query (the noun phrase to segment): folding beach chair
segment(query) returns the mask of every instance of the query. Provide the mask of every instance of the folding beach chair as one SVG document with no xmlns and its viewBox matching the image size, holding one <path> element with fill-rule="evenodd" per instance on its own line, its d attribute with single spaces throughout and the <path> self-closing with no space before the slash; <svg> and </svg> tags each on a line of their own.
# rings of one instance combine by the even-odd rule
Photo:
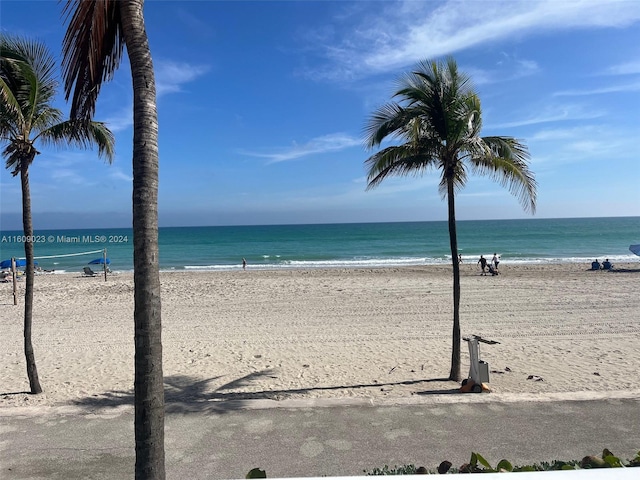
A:
<svg viewBox="0 0 640 480">
<path fill-rule="evenodd" d="M 85 267 L 83 268 L 84 274 L 84 276 L 89 276 L 93 277 L 97 275 L 94 271 L 92 271 L 90 267 Z"/>
</svg>

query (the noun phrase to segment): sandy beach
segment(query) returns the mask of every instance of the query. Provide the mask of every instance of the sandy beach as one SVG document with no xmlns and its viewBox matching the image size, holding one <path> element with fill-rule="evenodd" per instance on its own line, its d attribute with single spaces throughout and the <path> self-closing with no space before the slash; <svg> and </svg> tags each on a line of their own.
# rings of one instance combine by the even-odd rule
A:
<svg viewBox="0 0 640 480">
<path fill-rule="evenodd" d="M 451 268 L 446 266 L 418 266 L 401 268 L 256 271 L 161 273 L 164 364 L 167 404 L 255 399 L 277 400 L 355 398 L 404 402 L 414 398 L 451 397 L 458 384 L 446 380 L 450 367 L 452 317 Z M 615 272 L 590 272 L 584 264 L 501 266 L 501 276 L 480 276 L 476 265 L 462 265 L 461 327 L 463 335 L 476 334 L 501 343 L 481 346 L 481 357 L 490 365 L 492 399 L 525 396 L 536 398 L 564 394 L 577 397 L 640 393 L 637 381 L 640 362 L 640 264 L 617 265 Z M 45 394 L 29 396 L 23 350 L 23 282 L 19 282 L 19 304 L 14 306 L 9 282 L 0 285 L 0 408 L 88 405 L 109 407 L 131 403 L 133 382 L 133 277 L 130 272 L 92 278 L 70 273 L 37 276 L 34 307 L 33 340 L 40 381 Z M 467 344 L 462 342 L 462 374 L 467 376 L 469 363 Z"/>
</svg>

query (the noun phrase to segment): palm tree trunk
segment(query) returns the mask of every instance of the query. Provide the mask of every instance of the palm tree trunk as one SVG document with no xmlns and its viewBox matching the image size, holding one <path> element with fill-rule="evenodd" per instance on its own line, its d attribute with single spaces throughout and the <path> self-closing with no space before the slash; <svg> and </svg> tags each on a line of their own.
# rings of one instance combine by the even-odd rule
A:
<svg viewBox="0 0 640 480">
<path fill-rule="evenodd" d="M 451 254 L 453 262 L 453 304 L 454 308 L 453 331 L 452 358 L 449 379 L 455 381 L 460 381 L 461 377 L 461 348 L 460 315 L 459 310 L 460 302 L 460 274 L 458 252 L 457 236 L 455 212 L 455 193 L 452 179 L 447 180 L 448 222 Z"/>
<path fill-rule="evenodd" d="M 143 0 L 129 0 L 121 3 L 123 37 L 127 48 L 133 80 L 134 120 L 133 155 L 133 212 L 134 270 L 135 376 L 135 403 L 136 479 L 165 479 L 164 429 L 164 396 L 162 362 L 161 323 L 161 308 L 158 251 L 158 212 L 157 207 L 158 185 L 158 128 L 156 102 L 156 91 L 153 65 L 143 17 Z"/>
<path fill-rule="evenodd" d="M 24 348 L 27 371 L 30 387 L 30 393 L 35 394 L 43 393 L 40 385 L 36 365 L 34 351 L 32 343 L 32 327 L 34 276 L 35 276 L 34 265 L 34 249 L 32 240 L 33 236 L 33 229 L 31 211 L 31 204 L 29 182 L 29 174 L 28 169 L 32 159 L 21 161 L 20 173 L 22 193 L 23 231 L 26 238 L 24 243 L 26 266 L 25 302 L 24 319 Z"/>
</svg>

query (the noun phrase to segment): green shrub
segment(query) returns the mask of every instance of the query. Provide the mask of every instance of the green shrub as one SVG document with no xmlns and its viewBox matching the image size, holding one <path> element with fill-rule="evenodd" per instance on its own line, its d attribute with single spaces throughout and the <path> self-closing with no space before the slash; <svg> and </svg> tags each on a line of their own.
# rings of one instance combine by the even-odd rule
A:
<svg viewBox="0 0 640 480">
<path fill-rule="evenodd" d="M 451 462 L 443 461 L 436 471 L 430 471 L 423 467 L 417 467 L 413 464 L 390 467 L 386 465 L 381 468 L 375 468 L 371 471 L 363 470 L 367 476 L 390 475 L 403 475 L 426 474 L 507 472 L 573 470 L 597 468 L 640 467 L 640 450 L 633 459 L 623 462 L 608 449 L 604 449 L 601 457 L 593 456 L 586 456 L 580 461 L 575 460 L 567 461 L 554 460 L 553 462 L 542 462 L 530 465 L 514 466 L 506 459 L 500 460 L 494 469 L 488 461 L 478 453 L 472 452 L 470 461 L 457 468 L 452 468 Z M 255 467 L 247 474 L 246 479 L 267 478 L 265 471 Z"/>
<path fill-rule="evenodd" d="M 629 467 L 640 467 L 640 452 L 631 460 L 623 461 L 605 448 L 601 457 L 593 456 L 587 456 L 580 460 L 544 462 L 537 463 L 530 465 L 514 466 L 506 459 L 501 460 L 494 469 L 486 459 L 476 452 L 472 452 L 470 461 L 457 468 L 451 468 L 451 463 L 446 461 L 441 463 L 438 469 L 438 473 L 477 473 L 500 472 L 544 471 L 565 470 L 572 470 L 598 468 Z M 391 468 L 385 465 L 382 469 L 376 468 L 370 472 L 364 471 L 368 475 L 398 475 L 422 473 L 427 474 L 434 474 L 434 471 L 428 471 L 423 467 L 416 468 L 414 464 Z"/>
</svg>

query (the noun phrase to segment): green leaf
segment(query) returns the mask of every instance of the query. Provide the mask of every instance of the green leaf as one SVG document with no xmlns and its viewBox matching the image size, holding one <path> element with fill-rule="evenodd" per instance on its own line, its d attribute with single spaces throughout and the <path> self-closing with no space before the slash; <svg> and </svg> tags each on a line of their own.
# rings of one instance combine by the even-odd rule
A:
<svg viewBox="0 0 640 480">
<path fill-rule="evenodd" d="M 516 468 L 515 470 L 519 472 L 533 472 L 537 471 L 535 467 L 530 465 L 524 465 L 526 466 L 521 466 Z"/>
<path fill-rule="evenodd" d="M 483 457 L 479 454 L 475 454 L 477 458 L 477 459 L 480 463 L 481 464 L 488 469 L 492 469 L 492 468 L 488 461 Z"/>
<path fill-rule="evenodd" d="M 252 479 L 267 478 L 266 472 L 265 470 L 261 470 L 258 468 L 252 468 L 248 473 L 245 478 L 248 479 Z"/>
<path fill-rule="evenodd" d="M 507 460 L 506 459 L 502 459 L 497 465 L 496 470 L 501 471 L 499 470 L 504 470 L 509 472 L 513 472 L 513 467 L 511 463 Z"/>
<path fill-rule="evenodd" d="M 613 455 L 608 455 L 604 457 L 603 458 L 603 459 L 606 463 L 612 467 L 621 467 L 623 466 L 619 458 Z"/>
</svg>

